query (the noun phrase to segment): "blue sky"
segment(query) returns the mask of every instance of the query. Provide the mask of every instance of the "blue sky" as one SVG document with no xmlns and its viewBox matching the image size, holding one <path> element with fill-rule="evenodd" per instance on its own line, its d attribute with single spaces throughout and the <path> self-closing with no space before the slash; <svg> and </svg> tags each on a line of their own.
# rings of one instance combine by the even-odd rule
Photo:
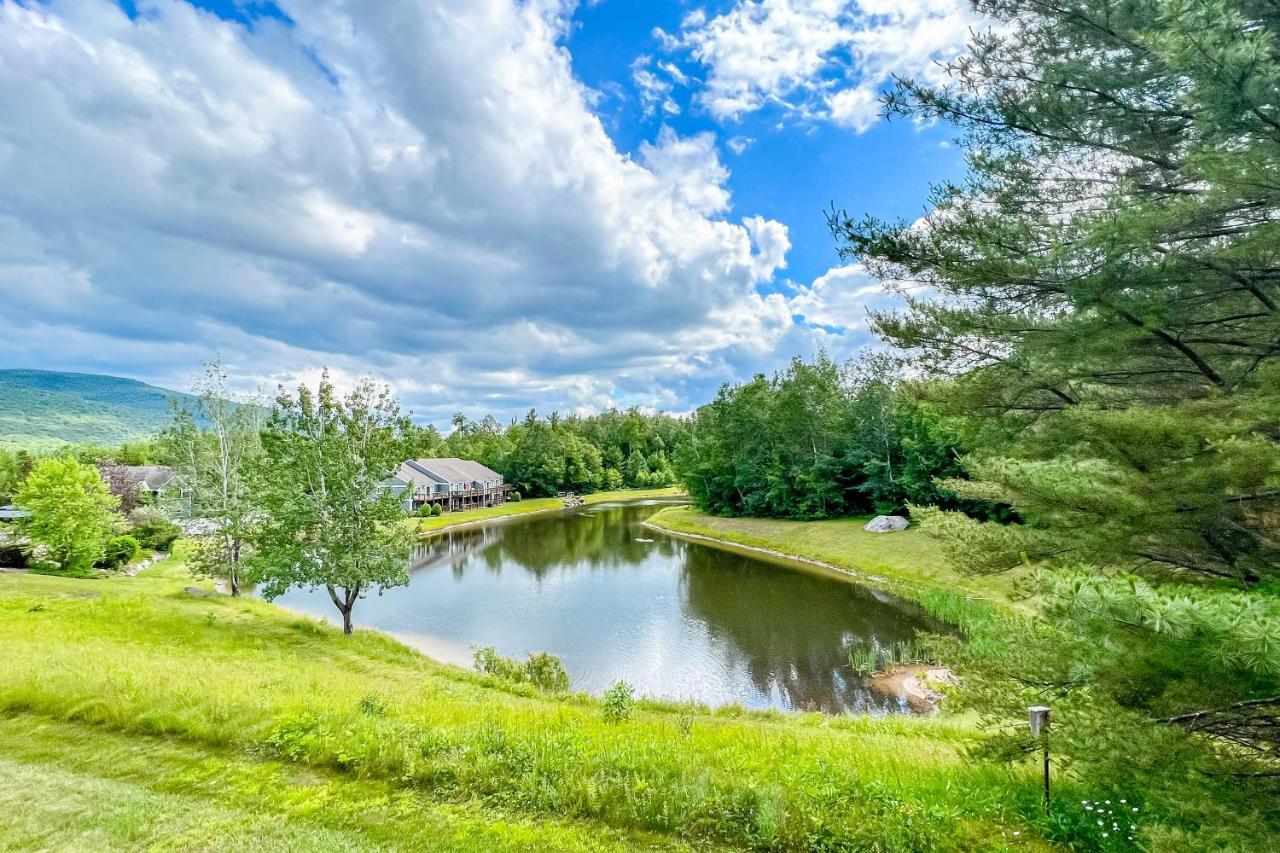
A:
<svg viewBox="0 0 1280 853">
<path fill-rule="evenodd" d="M 209 357 L 221 356 L 244 388 L 313 380 L 326 366 L 340 383 L 367 373 L 390 382 L 421 420 L 444 423 L 455 410 L 508 417 L 529 409 L 579 411 L 632 404 L 684 412 L 709 398 L 717 386 L 824 348 L 845 357 L 870 344 L 864 311 L 896 300 L 856 266 L 839 262 L 822 214 L 831 205 L 910 221 L 922 216 L 930 184 L 964 172 L 947 128 L 878 120 L 875 97 L 893 73 L 942 80 L 937 60 L 957 56 L 976 21 L 964 0 L 595 0 L 280 0 L 276 3 L 166 0 L 0 0 L 0 299 L 0 366 L 108 372 L 182 388 Z"/>
</svg>

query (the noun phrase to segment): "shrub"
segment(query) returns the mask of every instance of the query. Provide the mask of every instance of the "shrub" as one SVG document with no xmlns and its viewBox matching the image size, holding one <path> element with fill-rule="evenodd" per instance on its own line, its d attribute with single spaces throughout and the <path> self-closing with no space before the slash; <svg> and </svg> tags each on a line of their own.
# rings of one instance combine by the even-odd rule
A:
<svg viewBox="0 0 1280 853">
<path fill-rule="evenodd" d="M 107 568 L 117 568 L 127 565 L 141 553 L 142 548 L 137 539 L 130 535 L 122 535 L 111 538 L 107 543 L 101 565 Z"/>
<path fill-rule="evenodd" d="M 633 695 L 632 688 L 623 681 L 617 681 L 602 697 L 602 709 L 605 722 L 618 723 L 630 719 L 633 707 Z"/>
<path fill-rule="evenodd" d="M 431 508 L 430 515 L 437 517 L 443 514 L 443 509 L 441 504 L 434 504 Z"/>
<path fill-rule="evenodd" d="M 477 671 L 517 683 L 527 683 L 544 691 L 555 693 L 568 691 L 570 685 L 568 674 L 559 658 L 546 652 L 530 654 L 525 662 L 499 655 L 493 647 L 474 648 L 473 666 Z"/>
<path fill-rule="evenodd" d="M 510 500 L 513 502 L 518 502 L 522 500 L 522 496 L 520 492 L 516 491 L 513 491 L 510 496 Z"/>
<path fill-rule="evenodd" d="M 359 699 L 359 709 L 363 715 L 379 717 L 385 716 L 387 712 L 387 705 L 377 694 L 368 694 Z"/>
<path fill-rule="evenodd" d="M 140 547 L 158 551 L 169 551 L 181 532 L 179 526 L 158 513 L 152 512 L 144 515 L 132 528 L 130 534 L 138 543 Z M 130 518 L 140 515 L 135 512 Z"/>
<path fill-rule="evenodd" d="M 433 514 L 433 506 L 429 504 L 424 504 L 416 512 L 416 516 L 423 518 L 431 517 Z"/>
<path fill-rule="evenodd" d="M 549 692 L 566 692 L 570 687 L 568 674 L 559 658 L 546 652 L 530 654 L 524 666 L 526 672 L 531 683 L 543 690 Z"/>
</svg>

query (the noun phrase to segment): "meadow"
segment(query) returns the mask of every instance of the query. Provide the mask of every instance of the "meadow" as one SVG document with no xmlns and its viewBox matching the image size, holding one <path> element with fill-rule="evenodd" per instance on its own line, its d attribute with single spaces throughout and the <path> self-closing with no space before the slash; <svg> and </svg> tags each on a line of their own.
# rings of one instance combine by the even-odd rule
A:
<svg viewBox="0 0 1280 853">
<path fill-rule="evenodd" d="M 775 849 L 964 850 L 1045 849 L 1033 768 L 1006 769 L 964 757 L 977 734 L 971 718 L 839 718 L 810 714 L 773 714 L 640 701 L 625 720 L 607 721 L 599 699 L 582 695 L 554 695 L 432 662 L 380 633 L 361 630 L 347 639 L 336 629 L 256 600 L 193 593 L 180 555 L 132 577 L 83 580 L 15 573 L 0 576 L 0 710 L 0 813 L 0 835 L 9 847 L 125 848 L 181 846 L 232 849 L 251 839 L 265 847 L 420 849 L 427 838 L 437 849 L 586 849 L 679 847 Z"/>
</svg>

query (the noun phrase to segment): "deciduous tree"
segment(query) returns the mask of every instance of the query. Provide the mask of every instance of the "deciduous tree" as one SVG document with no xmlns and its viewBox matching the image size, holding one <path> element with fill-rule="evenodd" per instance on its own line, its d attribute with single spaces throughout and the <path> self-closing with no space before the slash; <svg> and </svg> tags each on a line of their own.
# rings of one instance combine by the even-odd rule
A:
<svg viewBox="0 0 1280 853">
<path fill-rule="evenodd" d="M 23 523 L 23 531 L 29 538 L 29 553 L 35 562 L 51 564 L 64 571 L 78 573 L 86 572 L 104 556 L 107 540 L 120 520 L 115 510 L 120 502 L 109 491 L 95 468 L 70 458 L 50 458 L 39 461 L 21 485 L 15 498 L 17 504 L 31 514 Z"/>
<path fill-rule="evenodd" d="M 267 410 L 259 397 L 236 398 L 228 386 L 228 376 L 219 362 L 206 363 L 204 375 L 192 388 L 196 407 L 175 407 L 172 423 L 164 435 L 164 443 L 191 488 L 191 515 L 212 524 L 212 529 L 193 536 L 187 565 L 198 575 L 226 578 L 232 596 L 238 596 L 243 581 L 248 544 L 257 515 L 250 474 L 262 451 L 260 434 Z"/>
<path fill-rule="evenodd" d="M 281 389 L 262 434 L 263 452 L 254 470 L 252 489 L 262 517 L 254 529 L 252 561 L 266 598 L 274 598 L 293 586 L 324 587 L 341 615 L 345 634 L 352 633 L 352 611 L 361 595 L 408 583 L 406 568 L 412 541 L 397 494 L 381 486 L 412 450 L 413 429 L 389 389 L 364 378 L 344 398 L 338 395 L 326 373 L 315 390 L 303 385 L 293 395 Z"/>
</svg>

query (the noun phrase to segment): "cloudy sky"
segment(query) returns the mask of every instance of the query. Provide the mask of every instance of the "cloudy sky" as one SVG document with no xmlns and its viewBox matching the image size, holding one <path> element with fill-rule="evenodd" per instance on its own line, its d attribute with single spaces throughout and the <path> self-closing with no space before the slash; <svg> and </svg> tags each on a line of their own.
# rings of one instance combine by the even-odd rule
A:
<svg viewBox="0 0 1280 853">
<path fill-rule="evenodd" d="M 203 361 L 219 354 L 243 386 L 313 379 L 325 365 L 340 380 L 368 373 L 392 383 L 420 420 L 442 423 L 454 412 L 586 411 L 635 404 L 684 412 L 709 398 L 717 386 L 825 347 L 841 356 L 866 346 L 865 308 L 890 299 L 856 267 L 841 267 L 822 215 L 829 205 L 911 220 L 922 213 L 928 185 L 963 170 L 946 128 L 880 121 L 875 96 L 892 74 L 937 75 L 935 61 L 960 52 L 974 20 L 965 0 L 283 0 L 271 2 L 151 0 L 0 0 L 0 366 L 105 372 L 184 389 Z"/>
</svg>

